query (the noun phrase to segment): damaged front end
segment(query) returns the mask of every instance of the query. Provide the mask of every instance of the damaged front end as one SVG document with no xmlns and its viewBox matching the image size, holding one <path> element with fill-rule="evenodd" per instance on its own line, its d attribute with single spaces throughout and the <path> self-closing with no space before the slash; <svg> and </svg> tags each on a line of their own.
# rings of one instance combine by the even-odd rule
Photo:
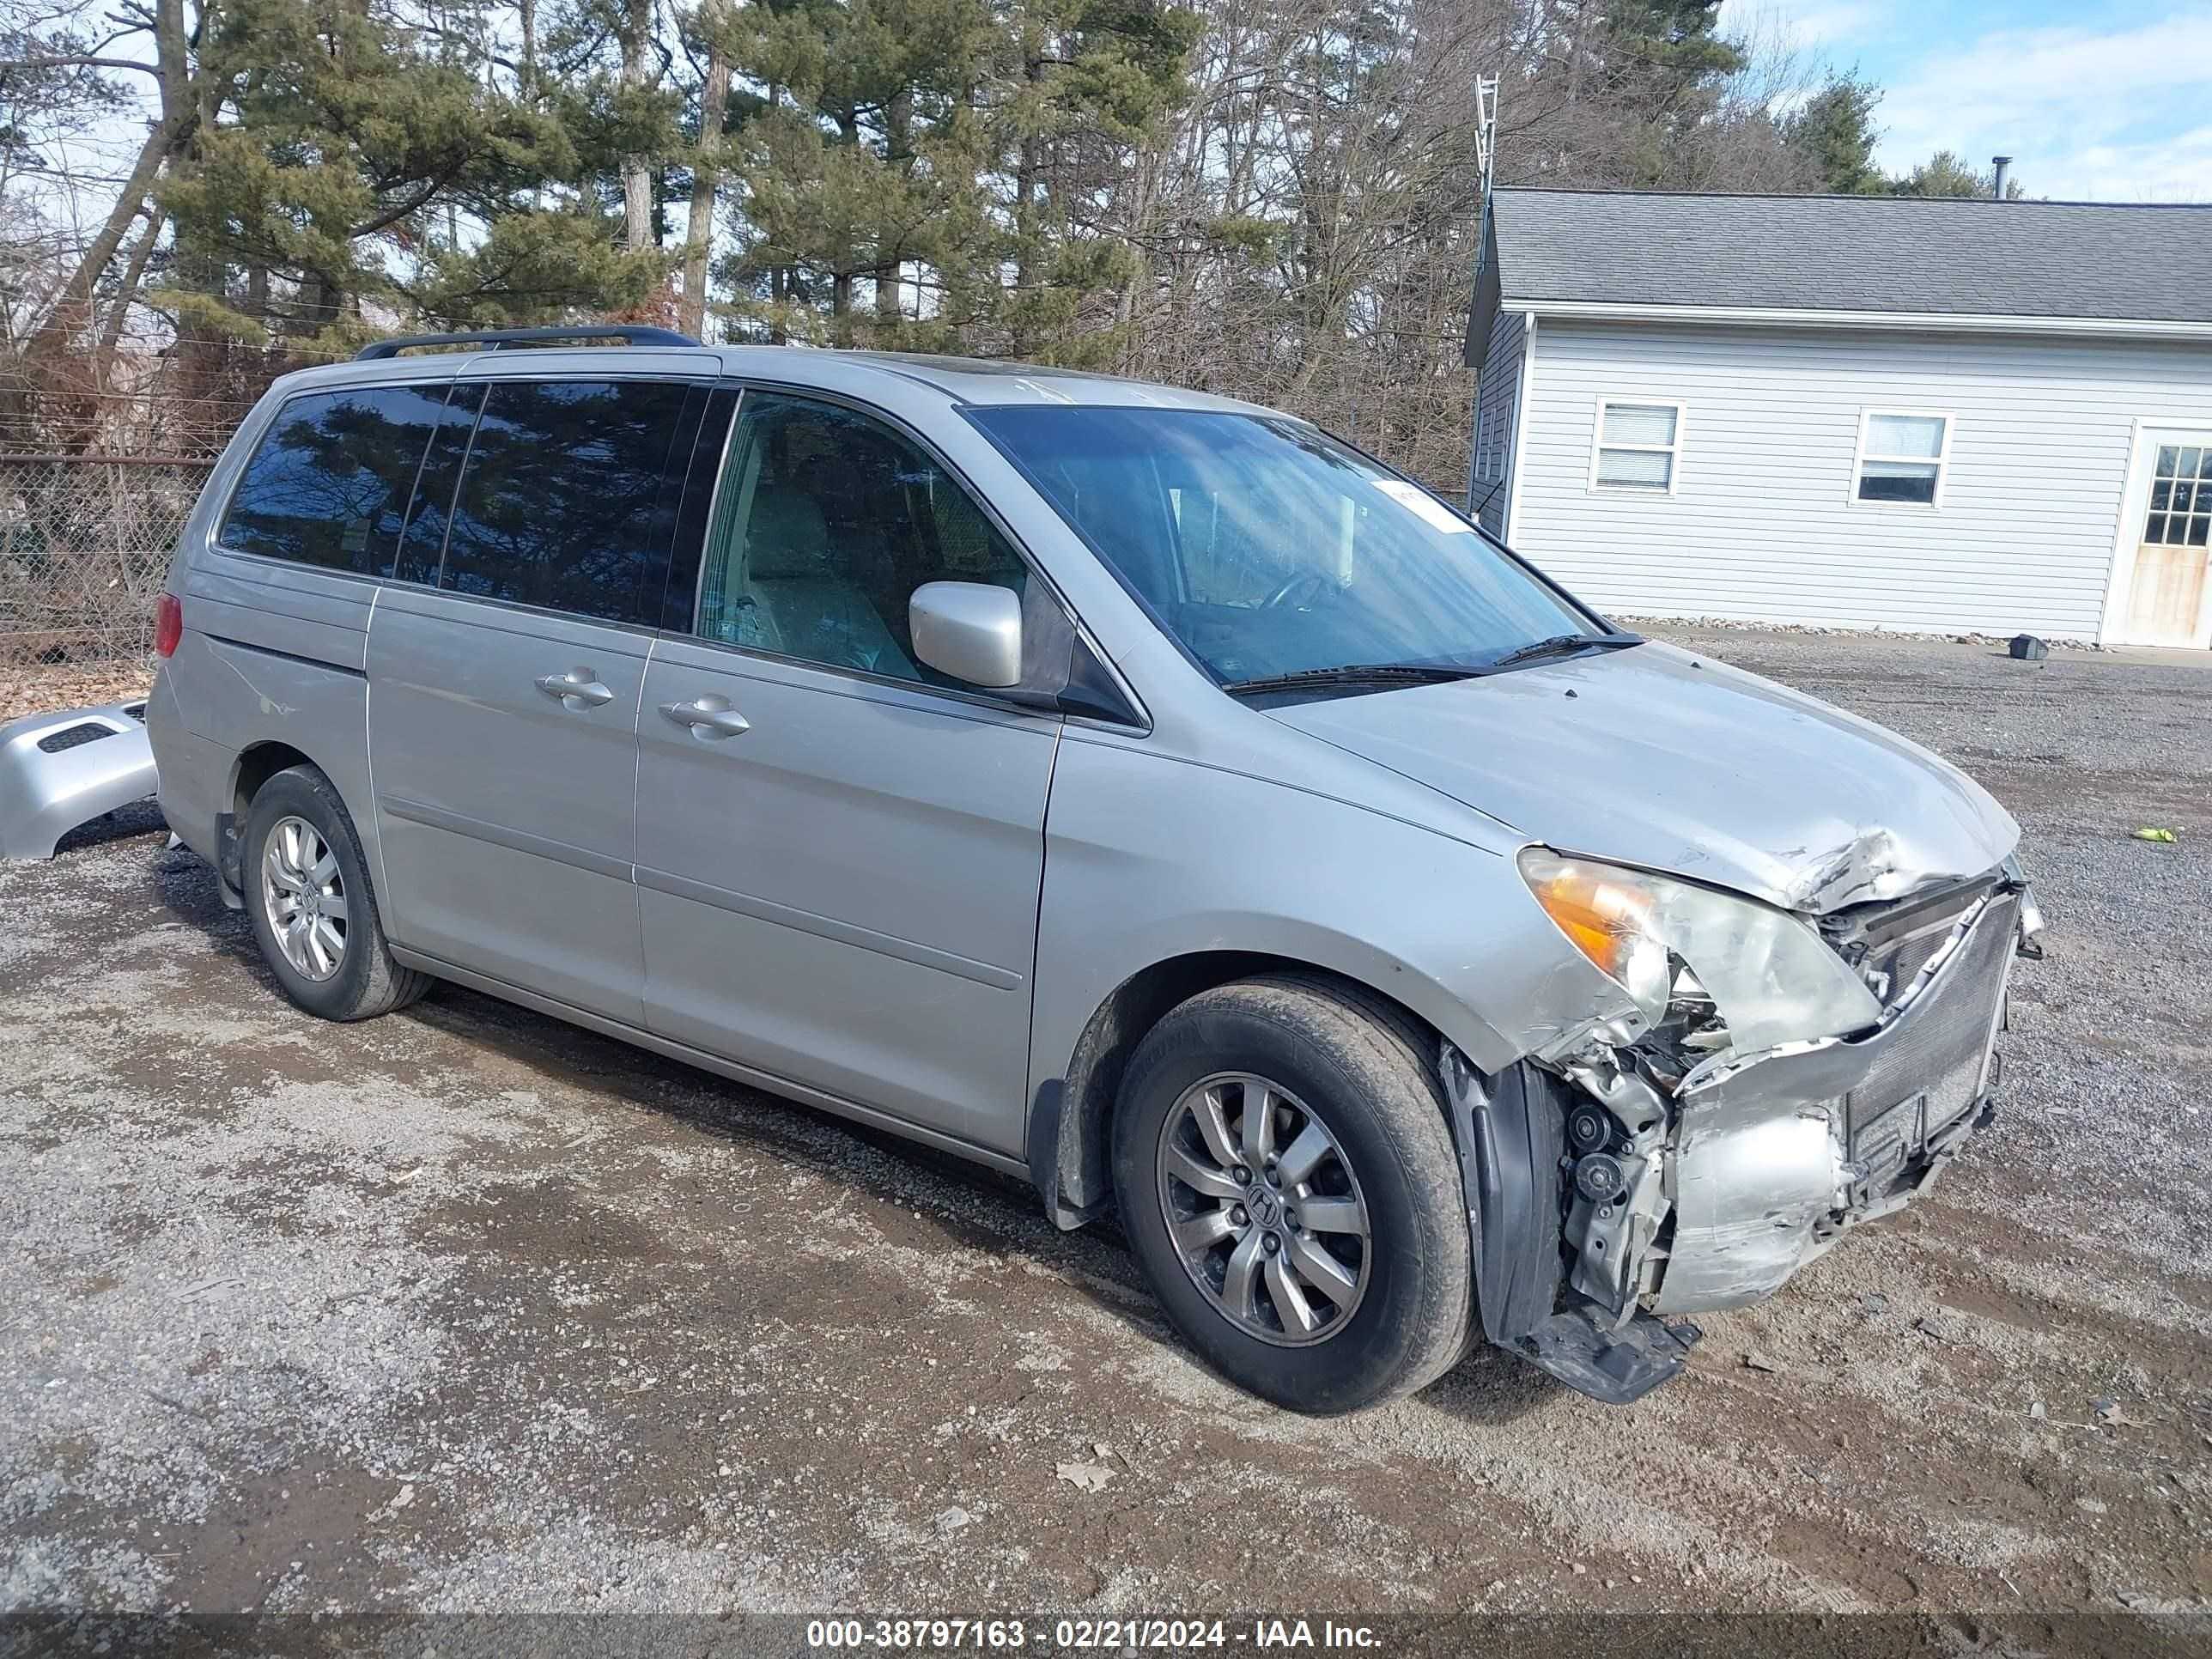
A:
<svg viewBox="0 0 2212 1659">
<path fill-rule="evenodd" d="M 1465 1154 L 1485 1334 L 1589 1395 L 1631 1401 L 1679 1370 L 1697 1328 L 1661 1317 L 1740 1305 L 1767 1295 L 1852 1227 L 1898 1208 L 1935 1181 L 1966 1140 L 1991 1118 L 2010 963 L 2015 953 L 2034 954 L 2042 921 L 2015 858 L 1978 878 L 1891 883 L 1901 891 L 1804 915 L 1670 876 L 1529 848 L 1520 859 L 1531 892 L 1571 944 L 1622 990 L 1620 1010 L 1560 1033 L 1507 1073 L 1486 1078 L 1448 1048 L 1443 1069 Z"/>
</svg>

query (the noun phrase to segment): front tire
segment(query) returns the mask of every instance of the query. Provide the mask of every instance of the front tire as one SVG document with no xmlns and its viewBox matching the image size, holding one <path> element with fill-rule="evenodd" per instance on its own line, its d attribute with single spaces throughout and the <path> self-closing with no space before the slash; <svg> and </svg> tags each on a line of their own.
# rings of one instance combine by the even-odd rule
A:
<svg viewBox="0 0 2212 1659">
<path fill-rule="evenodd" d="M 354 823 L 335 787 L 318 769 L 303 765 L 277 773 L 262 786 L 249 806 L 245 839 L 244 895 L 256 941 L 285 996 L 304 1012 L 345 1023 L 376 1017 L 417 1000 L 431 985 L 430 976 L 399 966 L 391 956 Z"/>
<path fill-rule="evenodd" d="M 1170 1011 L 1137 1047 L 1121 1087 L 1114 1127 L 1116 1198 L 1132 1248 L 1169 1316 L 1205 1359 L 1234 1382 L 1279 1405 L 1312 1414 L 1348 1412 L 1418 1389 L 1449 1370 L 1463 1350 L 1471 1308 L 1472 1264 L 1463 1190 L 1440 1082 L 1417 1026 L 1382 1000 L 1319 978 L 1288 975 L 1243 981 L 1204 992 Z"/>
</svg>

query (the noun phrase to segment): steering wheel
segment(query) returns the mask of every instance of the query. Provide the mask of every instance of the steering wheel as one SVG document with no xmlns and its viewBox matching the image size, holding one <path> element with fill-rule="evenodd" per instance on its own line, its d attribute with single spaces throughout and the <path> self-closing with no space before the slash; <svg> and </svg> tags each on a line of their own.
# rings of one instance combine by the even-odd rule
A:
<svg viewBox="0 0 2212 1659">
<path fill-rule="evenodd" d="M 1317 571 L 1307 570 L 1294 574 L 1281 584 L 1263 601 L 1261 609 L 1272 609 L 1280 607 L 1290 601 L 1291 595 L 1303 590 L 1311 590 L 1311 597 L 1316 597 L 1328 586 L 1328 580 Z"/>
</svg>

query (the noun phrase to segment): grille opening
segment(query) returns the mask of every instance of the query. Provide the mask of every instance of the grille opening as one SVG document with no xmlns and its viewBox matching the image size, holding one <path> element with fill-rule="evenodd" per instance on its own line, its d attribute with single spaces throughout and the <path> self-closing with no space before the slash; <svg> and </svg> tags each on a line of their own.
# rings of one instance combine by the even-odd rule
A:
<svg viewBox="0 0 2212 1659">
<path fill-rule="evenodd" d="M 1996 885 L 1994 876 L 1966 881 L 1917 898 L 1856 906 L 1820 919 L 1820 928 L 1832 947 L 1863 977 L 1885 1006 L 1894 1003 L 1911 984 L 1929 960 L 1948 940 L 1959 918 Z"/>
<path fill-rule="evenodd" d="M 94 722 L 82 722 L 48 734 L 38 740 L 37 746 L 42 751 L 51 754 L 61 752 L 117 734 L 113 728 Z"/>
</svg>

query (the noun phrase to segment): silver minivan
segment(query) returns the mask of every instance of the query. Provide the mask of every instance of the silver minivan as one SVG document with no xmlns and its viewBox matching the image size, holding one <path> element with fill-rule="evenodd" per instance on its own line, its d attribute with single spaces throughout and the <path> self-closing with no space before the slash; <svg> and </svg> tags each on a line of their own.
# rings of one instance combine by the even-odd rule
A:
<svg viewBox="0 0 2212 1659">
<path fill-rule="evenodd" d="M 1763 1297 L 1856 1225 L 1908 1202 L 1991 1117 L 2009 965 L 2039 927 L 2007 812 L 1948 763 L 1878 726 L 1597 616 L 1419 486 L 1302 420 L 1212 396 L 1048 368 L 781 348 L 703 349 L 654 330 L 592 330 L 588 348 L 526 333 L 396 342 L 276 383 L 217 465 L 175 551 L 156 622 L 161 665 L 148 713 L 169 823 L 217 868 L 287 997 L 332 1020 L 388 1013 L 447 979 L 1024 1177 L 1062 1228 L 1112 1213 L 1174 1324 L 1228 1378 L 1299 1411 L 1340 1412 L 1420 1388 L 1484 1339 L 1604 1401 L 1629 1401 L 1681 1369 L 1698 1313 Z"/>
</svg>

